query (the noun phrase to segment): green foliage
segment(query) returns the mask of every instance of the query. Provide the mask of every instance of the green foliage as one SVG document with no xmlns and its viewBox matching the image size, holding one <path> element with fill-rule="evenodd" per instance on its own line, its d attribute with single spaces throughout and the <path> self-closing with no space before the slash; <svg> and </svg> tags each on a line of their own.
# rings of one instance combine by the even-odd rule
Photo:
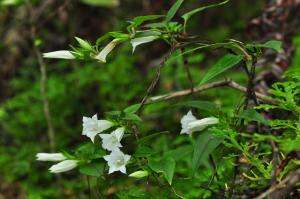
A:
<svg viewBox="0 0 300 199">
<path fill-rule="evenodd" d="M 203 164 L 207 159 L 210 154 L 220 145 L 224 138 L 216 136 L 211 132 L 209 131 L 205 131 L 198 136 L 197 140 L 194 145 L 194 151 L 192 165 L 192 170 L 194 174 L 197 170 L 198 170 L 199 166 Z"/>
<path fill-rule="evenodd" d="M 114 7 L 119 5 L 119 0 L 80 0 L 81 2 L 91 6 L 101 6 Z"/>
<path fill-rule="evenodd" d="M 232 190 L 236 197 L 253 190 L 260 192 L 268 188 L 271 179 L 283 180 L 287 175 L 298 168 L 299 160 L 294 158 L 281 169 L 274 160 L 274 147 L 278 147 L 278 162 L 284 162 L 300 148 L 300 107 L 299 103 L 300 85 L 300 72 L 298 68 L 286 72 L 284 81 L 275 83 L 269 92 L 271 104 L 263 104 L 251 109 L 251 103 L 240 106 L 243 94 L 224 88 L 217 88 L 170 101 L 156 101 L 149 103 L 140 103 L 144 96 L 169 93 L 177 90 L 186 89 L 199 82 L 203 84 L 213 79 L 224 79 L 221 75 L 241 63 L 246 64 L 249 70 L 254 68 L 253 61 L 262 56 L 264 47 L 281 52 L 281 41 L 269 41 L 263 44 L 253 42 L 248 44 L 232 39 L 200 43 L 198 35 L 188 34 L 185 29 L 192 16 L 206 9 L 226 4 L 228 0 L 191 10 L 182 15 L 183 22 L 173 20 L 185 0 L 177 0 L 165 15 L 147 15 L 138 16 L 118 27 L 126 27 L 127 32 L 117 31 L 109 32 L 98 38 L 94 44 L 88 40 L 76 37 L 77 47 L 71 46 L 71 54 L 84 63 L 46 62 L 48 75 L 46 87 L 56 138 L 56 145 L 67 159 L 78 160 L 78 171 L 62 175 L 62 185 L 58 188 L 53 175 L 49 175 L 43 165 L 35 162 L 34 154 L 42 151 L 49 152 L 47 131 L 48 127 L 43 112 L 43 102 L 40 91 L 40 79 L 37 68 L 25 66 L 34 66 L 34 61 L 30 60 L 18 72 L 18 77 L 11 81 L 12 97 L 0 106 L 1 128 L 8 133 L 3 136 L 4 145 L 0 147 L 1 156 L 0 161 L 1 173 L 5 181 L 16 182 L 26 178 L 26 182 L 22 182 L 22 188 L 29 198 L 87 198 L 87 188 L 82 175 L 86 175 L 91 189 L 90 197 L 109 198 L 184 198 L 218 198 L 224 191 L 223 197 L 231 197 Z M 134 179 L 117 172 L 113 174 L 108 173 L 111 166 L 104 157 L 112 152 L 104 149 L 100 137 L 96 136 L 94 144 L 82 136 L 82 116 L 91 116 L 96 113 L 102 119 L 109 120 L 114 126 L 102 132 L 107 134 L 118 127 L 126 128 L 120 149 L 132 157 L 126 166 L 127 174 L 142 174 Z M 135 65 L 152 65 L 147 61 L 150 48 L 138 60 L 125 43 L 130 42 L 133 48 L 159 39 L 166 43 L 173 51 L 159 64 L 160 70 L 146 74 Z M 180 135 L 180 120 L 189 109 L 193 111 L 195 122 L 201 125 L 204 117 L 219 117 L 219 125 L 205 126 L 205 131 L 196 132 L 192 135 Z M 249 94 L 251 75 L 243 73 L 239 70 L 233 70 L 227 75 L 246 87 Z M 93 6 L 116 6 L 120 1 L 109 1 L 83 0 L 80 2 Z M 104 62 L 110 51 L 114 55 L 105 66 L 95 60 L 105 50 Z M 212 57 L 205 50 L 217 50 L 225 55 L 219 59 Z M 35 40 L 38 48 L 44 41 Z M 125 44 L 119 49 L 114 49 L 118 44 Z M 204 74 L 204 78 L 200 81 L 199 73 Z M 246 94 L 247 102 L 253 100 Z M 175 93 L 179 96 L 187 90 Z M 116 165 L 122 163 L 118 158 Z M 212 66 L 205 69 L 204 65 Z M 185 122 L 181 121 L 182 129 Z M 235 181 L 242 182 L 239 186 Z M 10 144 L 14 147 L 5 147 Z M 190 74 L 185 73 L 190 69 Z"/>
<path fill-rule="evenodd" d="M 229 2 L 229 0 L 226 0 L 220 3 L 213 4 L 206 6 L 200 7 L 188 12 L 183 15 L 182 14 L 182 18 L 184 19 L 184 26 L 185 28 L 188 21 L 192 16 L 209 8 L 210 8 L 223 5 Z"/>
<path fill-rule="evenodd" d="M 167 13 L 166 16 L 165 22 L 170 22 L 177 12 L 180 7 L 184 1 L 185 0 L 177 0 L 170 9 Z"/>
<path fill-rule="evenodd" d="M 172 182 L 175 170 L 176 163 L 174 159 L 170 157 L 165 157 L 158 161 L 152 160 L 150 159 L 149 163 L 149 167 L 154 171 L 158 173 L 163 173 L 164 176 L 170 185 L 172 184 Z"/>
<path fill-rule="evenodd" d="M 203 84 L 207 82 L 216 76 L 231 68 L 240 62 L 241 62 L 242 58 L 241 56 L 237 55 L 229 54 L 227 54 L 219 60 L 208 72 L 203 78 L 201 82 L 201 84 Z"/>
</svg>

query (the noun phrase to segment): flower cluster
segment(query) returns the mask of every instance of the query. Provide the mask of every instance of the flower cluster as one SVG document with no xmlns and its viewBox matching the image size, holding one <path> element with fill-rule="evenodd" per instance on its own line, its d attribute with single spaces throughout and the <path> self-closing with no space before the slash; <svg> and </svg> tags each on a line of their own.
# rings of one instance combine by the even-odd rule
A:
<svg viewBox="0 0 300 199">
<path fill-rule="evenodd" d="M 96 114 L 95 116 L 89 117 L 83 117 L 83 127 L 82 134 L 88 137 L 94 144 L 96 136 L 100 136 L 102 143 L 102 148 L 110 152 L 110 154 L 103 157 L 107 163 L 109 167 L 109 174 L 119 171 L 126 174 L 126 166 L 129 161 L 131 156 L 123 153 L 120 149 L 122 146 L 121 141 L 124 135 L 125 129 L 124 127 L 119 127 L 109 133 L 110 134 L 102 133 L 107 130 L 108 130 L 114 126 L 113 122 L 106 120 L 99 120 Z M 68 171 L 78 166 L 80 160 L 72 159 L 68 159 L 64 154 L 60 153 L 38 153 L 36 156 L 38 161 L 58 161 L 59 163 L 55 164 L 49 168 L 50 172 L 54 173 L 58 173 Z M 190 110 L 187 114 L 182 117 L 181 121 L 182 129 L 180 134 L 185 134 L 192 135 L 193 132 L 200 131 L 204 130 L 208 126 L 219 123 L 218 119 L 214 117 L 210 117 L 198 120 L 192 113 Z M 142 171 L 137 173 L 133 173 L 132 177 L 148 175 L 148 174 L 142 172 L 146 172 Z"/>
<path fill-rule="evenodd" d="M 120 149 L 122 146 L 120 142 L 123 136 L 125 131 L 125 127 L 120 127 L 113 131 L 109 134 L 99 134 L 106 130 L 112 127 L 113 123 L 107 120 L 98 120 L 97 115 L 94 115 L 94 116 L 90 118 L 86 117 L 83 117 L 83 129 L 82 134 L 88 136 L 94 143 L 94 139 L 96 135 L 100 135 L 99 136 L 102 140 L 102 145 L 103 149 L 105 149 L 111 152 L 110 155 L 107 155 L 103 157 L 107 162 L 109 167 L 109 174 L 114 172 L 117 171 L 121 171 L 122 173 L 126 173 L 126 164 L 129 162 L 130 156 L 123 153 Z"/>
<path fill-rule="evenodd" d="M 126 173 L 126 165 L 130 159 L 130 155 L 124 154 L 119 148 L 123 146 L 120 143 L 125 131 L 125 127 L 120 127 L 116 129 L 109 134 L 100 134 L 114 126 L 113 122 L 106 120 L 98 120 L 97 115 L 95 115 L 90 118 L 88 117 L 83 117 L 83 128 L 82 135 L 84 135 L 91 139 L 94 144 L 95 138 L 98 134 L 102 141 L 102 147 L 107 150 L 111 152 L 110 154 L 103 157 L 106 160 L 109 167 L 109 174 L 117 171 L 121 171 L 122 173 Z M 80 160 L 68 159 L 63 153 L 37 153 L 36 157 L 38 161 L 59 161 L 59 163 L 55 164 L 49 168 L 50 172 L 54 173 L 58 173 L 68 171 L 78 166 Z"/>
</svg>

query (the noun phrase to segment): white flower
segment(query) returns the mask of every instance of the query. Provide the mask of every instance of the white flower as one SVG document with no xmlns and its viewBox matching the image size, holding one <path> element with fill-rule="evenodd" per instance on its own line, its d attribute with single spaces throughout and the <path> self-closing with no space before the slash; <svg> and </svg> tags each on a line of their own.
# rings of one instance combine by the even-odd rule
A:
<svg viewBox="0 0 300 199">
<path fill-rule="evenodd" d="M 181 134 L 187 134 L 191 135 L 193 132 L 200 131 L 206 128 L 207 126 L 219 123 L 219 121 L 218 119 L 214 117 L 210 117 L 198 120 L 192 113 L 190 110 L 186 115 L 182 117 L 181 121 L 182 129 L 180 133 Z"/>
<path fill-rule="evenodd" d="M 182 117 L 181 121 L 182 129 L 180 133 L 181 134 L 190 134 L 193 133 L 189 131 L 188 127 L 189 123 L 196 121 L 198 120 L 194 117 L 194 116 L 190 110 L 187 114 Z"/>
<path fill-rule="evenodd" d="M 194 132 L 197 131 L 201 131 L 207 127 L 207 126 L 219 123 L 219 120 L 217 118 L 213 117 L 210 117 L 202 119 L 189 123 L 188 127 L 190 131 Z"/>
<path fill-rule="evenodd" d="M 122 152 L 121 152 L 119 148 L 116 148 L 116 149 L 112 151 L 110 155 L 107 155 L 103 157 L 107 162 L 109 167 L 109 174 L 110 174 L 116 171 L 121 171 L 122 173 L 126 173 L 126 167 L 125 167 L 127 163 L 128 163 L 130 159 L 130 155 L 127 155 Z"/>
<path fill-rule="evenodd" d="M 144 37 L 141 37 L 132 39 L 131 42 L 133 48 L 132 52 L 134 52 L 137 46 L 145 43 L 148 43 L 155 40 L 159 38 L 160 37 L 154 36 L 148 36 Z"/>
<path fill-rule="evenodd" d="M 66 159 L 66 157 L 61 153 L 37 153 L 36 156 L 37 160 L 40 161 L 61 161 Z"/>
<path fill-rule="evenodd" d="M 78 163 L 77 165 L 78 161 L 76 160 L 65 160 L 61 162 L 58 162 L 60 163 L 54 165 L 49 168 L 50 172 L 53 173 L 59 173 L 71 170 L 76 167 L 77 167 Z"/>
<path fill-rule="evenodd" d="M 113 126 L 113 123 L 107 120 L 98 120 L 97 115 L 96 113 L 92 118 L 87 117 L 83 117 L 83 128 L 82 135 L 86 135 L 88 137 L 94 142 L 94 139 L 96 135 L 108 129 Z"/>
<path fill-rule="evenodd" d="M 64 59 L 73 59 L 77 58 L 69 51 L 65 50 L 59 50 L 61 51 L 56 51 L 45 53 L 43 53 L 43 57 L 46 58 Z"/>
<path fill-rule="evenodd" d="M 122 146 L 120 142 L 124 134 L 125 128 L 122 127 L 117 129 L 110 134 L 102 134 L 98 135 L 102 138 L 102 147 L 107 150 L 112 151 L 116 148 L 122 147 Z"/>
<path fill-rule="evenodd" d="M 96 59 L 97 59 L 102 62 L 106 63 L 106 58 L 109 53 L 113 50 L 118 43 L 119 43 L 120 39 L 115 39 L 113 40 L 105 46 L 102 50 L 95 58 Z"/>
</svg>

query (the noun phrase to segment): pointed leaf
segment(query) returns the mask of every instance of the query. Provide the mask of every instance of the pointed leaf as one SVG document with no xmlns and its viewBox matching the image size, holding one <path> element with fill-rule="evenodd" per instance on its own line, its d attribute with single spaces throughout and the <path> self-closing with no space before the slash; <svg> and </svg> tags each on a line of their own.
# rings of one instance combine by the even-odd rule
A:
<svg viewBox="0 0 300 199">
<path fill-rule="evenodd" d="M 92 162 L 92 163 L 81 165 L 79 169 L 80 173 L 82 173 L 82 174 L 90 176 L 99 177 L 103 174 L 104 168 L 104 163 L 100 162 Z"/>
<path fill-rule="evenodd" d="M 142 146 L 140 147 L 138 147 L 134 155 L 136 157 L 148 157 L 156 153 L 157 152 L 153 151 L 154 150 L 148 147 Z"/>
<path fill-rule="evenodd" d="M 184 20 L 184 21 L 185 26 L 188 21 L 193 15 L 198 13 L 206 9 L 214 7 L 223 5 L 229 2 L 229 0 L 225 0 L 225 1 L 219 3 L 213 4 L 206 6 L 200 7 L 182 15 L 182 17 Z"/>
<path fill-rule="evenodd" d="M 162 132 L 154 133 L 146 136 L 144 137 L 143 137 L 137 141 L 138 145 L 143 145 L 145 144 L 154 138 L 163 134 L 169 133 L 168 131 L 164 131 Z"/>
<path fill-rule="evenodd" d="M 193 152 L 193 147 L 190 145 L 186 145 L 188 146 L 182 146 L 177 148 L 173 150 L 167 151 L 164 155 L 164 157 L 171 157 L 176 161 L 187 157 L 191 157 L 190 156 Z"/>
<path fill-rule="evenodd" d="M 183 0 L 177 0 L 173 5 L 168 12 L 166 16 L 165 22 L 168 22 L 172 20 L 172 19 L 175 15 L 178 10 L 183 2 L 185 1 Z"/>
<path fill-rule="evenodd" d="M 163 173 L 164 175 L 164 176 L 170 185 L 172 184 L 172 182 L 175 170 L 176 163 L 174 159 L 170 157 L 166 157 L 168 158 L 163 158 L 162 160 L 158 161 L 150 160 L 149 163 L 149 167 L 154 171 L 158 173 Z"/>
<path fill-rule="evenodd" d="M 194 151 L 192 163 L 192 168 L 193 174 L 196 172 L 199 167 L 200 167 L 213 151 L 215 149 L 220 145 L 224 138 L 215 135 L 210 131 L 205 131 L 205 132 L 200 134 L 198 137 L 196 142 L 194 146 Z"/>
<path fill-rule="evenodd" d="M 92 51 L 93 51 L 93 47 L 92 46 L 89 42 L 78 37 L 75 37 L 75 38 L 81 47 L 87 50 Z"/>
<path fill-rule="evenodd" d="M 250 47 L 265 48 L 273 49 L 278 52 L 281 52 L 282 50 L 282 42 L 277 40 L 272 40 L 270 41 L 269 41 L 263 44 L 249 44 L 245 47 Z"/>
<path fill-rule="evenodd" d="M 206 83 L 207 82 L 213 78 L 231 68 L 239 63 L 239 62 L 244 58 L 240 55 L 227 54 L 219 60 L 206 74 L 202 80 L 200 84 Z"/>
<path fill-rule="evenodd" d="M 119 0 L 80 0 L 81 2 L 91 6 L 96 6 L 111 7 L 115 7 L 119 5 Z"/>
<path fill-rule="evenodd" d="M 130 27 L 132 26 L 137 27 L 139 26 L 146 21 L 148 21 L 158 19 L 164 16 L 162 15 L 148 15 L 144 16 L 139 16 L 134 18 L 131 22 L 132 24 L 131 23 Z"/>
<path fill-rule="evenodd" d="M 128 107 L 124 109 L 124 112 L 127 113 L 136 113 L 140 107 L 142 105 L 139 103 L 137 104 L 135 104 Z"/>
<path fill-rule="evenodd" d="M 267 120 L 259 113 L 254 109 L 246 109 L 248 110 L 244 110 L 238 117 L 244 119 L 248 121 L 253 121 L 261 123 L 265 125 L 270 125 L 269 121 Z"/>
</svg>

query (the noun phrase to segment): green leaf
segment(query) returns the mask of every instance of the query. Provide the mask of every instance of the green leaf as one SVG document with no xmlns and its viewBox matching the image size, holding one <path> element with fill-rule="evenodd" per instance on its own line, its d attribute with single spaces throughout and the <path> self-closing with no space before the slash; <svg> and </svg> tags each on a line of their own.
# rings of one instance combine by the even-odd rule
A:
<svg viewBox="0 0 300 199">
<path fill-rule="evenodd" d="M 80 146 L 75 152 L 76 157 L 78 157 L 80 159 L 86 160 L 97 159 L 101 158 L 105 155 L 105 151 L 102 149 L 100 145 L 99 146 L 89 142 L 90 143 L 86 143 Z"/>
<path fill-rule="evenodd" d="M 158 31 L 151 31 L 153 30 L 149 31 L 148 30 L 146 31 L 140 31 L 136 32 L 134 39 L 135 38 L 143 37 L 152 36 L 158 36 L 156 37 L 161 36 L 162 33 Z"/>
<path fill-rule="evenodd" d="M 134 122 L 142 122 L 142 120 L 137 114 L 133 113 L 125 113 L 125 116 L 121 119 Z"/>
<path fill-rule="evenodd" d="M 166 16 L 165 22 L 168 22 L 172 20 L 172 19 L 175 15 L 178 10 L 184 1 L 185 0 L 177 0 L 173 5 L 168 12 Z"/>
<path fill-rule="evenodd" d="M 210 112 L 215 112 L 219 110 L 218 106 L 214 103 L 209 101 L 204 101 L 199 100 L 195 101 L 189 101 L 181 102 L 174 105 L 177 106 L 183 106 L 190 107 L 198 109 L 203 110 Z"/>
<path fill-rule="evenodd" d="M 186 157 L 189 157 L 190 153 L 191 155 L 193 151 L 193 147 L 189 145 L 185 146 L 182 146 L 177 148 L 173 150 L 167 151 L 164 155 L 164 157 L 171 157 L 176 161 Z"/>
<path fill-rule="evenodd" d="M 168 131 L 164 131 L 162 132 L 154 133 L 144 137 L 138 140 L 137 143 L 139 145 L 143 145 L 148 142 L 154 138 L 163 134 L 169 133 Z"/>
<path fill-rule="evenodd" d="M 192 164 L 192 169 L 193 175 L 197 170 L 204 162 L 209 156 L 213 151 L 215 149 L 220 145 L 224 138 L 219 136 L 214 135 L 211 131 L 205 131 L 205 132 L 200 134 L 198 137 L 196 142 L 194 146 L 194 150 Z"/>
<path fill-rule="evenodd" d="M 138 147 L 134 155 L 136 157 L 148 157 L 154 154 L 155 153 L 157 153 L 151 149 L 151 148 L 143 146 L 139 147 Z"/>
<path fill-rule="evenodd" d="M 81 165 L 79 168 L 80 173 L 84 174 L 85 175 L 96 177 L 100 177 L 103 174 L 105 165 L 103 162 L 91 162 L 93 163 L 85 164 Z"/>
<path fill-rule="evenodd" d="M 248 110 L 244 110 L 240 115 L 237 116 L 240 118 L 244 119 L 248 121 L 253 121 L 261 123 L 265 125 L 270 125 L 270 123 L 259 113 L 254 109 L 246 109 Z"/>
<path fill-rule="evenodd" d="M 92 46 L 89 42 L 82 39 L 78 37 L 75 37 L 75 38 L 81 47 L 87 50 L 92 51 L 93 51 L 93 47 Z"/>
<path fill-rule="evenodd" d="M 182 17 L 184 20 L 184 25 L 185 27 L 188 21 L 193 15 L 198 13 L 206 9 L 219 6 L 223 5 L 229 2 L 229 0 L 225 0 L 225 1 L 219 3 L 213 4 L 206 6 L 200 7 L 182 15 Z"/>
<path fill-rule="evenodd" d="M 163 17 L 165 15 L 148 15 L 144 16 L 140 16 L 136 17 L 131 21 L 130 20 L 131 25 L 128 27 L 137 27 L 139 26 L 146 21 L 148 21 L 158 19 Z"/>
<path fill-rule="evenodd" d="M 295 138 L 297 139 L 291 139 L 281 140 L 281 142 L 279 144 L 280 151 L 284 151 L 287 154 L 293 151 L 298 151 L 300 148 L 300 139 L 298 138 L 299 139 Z"/>
<path fill-rule="evenodd" d="M 119 5 L 119 0 L 81 0 L 81 2 L 91 6 L 98 6 L 111 7 L 115 7 Z"/>
<path fill-rule="evenodd" d="M 272 40 L 270 41 L 269 41 L 263 44 L 249 44 L 245 46 L 247 47 L 251 47 L 264 48 L 268 48 L 276 50 L 277 52 L 281 52 L 282 50 L 282 42 L 277 40 Z"/>
<path fill-rule="evenodd" d="M 239 55 L 227 54 L 221 58 L 206 74 L 202 80 L 200 84 L 206 83 L 207 82 L 213 78 L 231 68 L 239 63 L 243 58 L 243 57 Z"/>
<path fill-rule="evenodd" d="M 144 27 L 156 29 L 154 28 L 162 28 L 166 27 L 166 24 L 162 22 L 159 22 L 155 23 L 145 24 Z"/>
<path fill-rule="evenodd" d="M 136 113 L 141 105 L 140 103 L 136 104 L 135 104 L 128 107 L 124 109 L 124 112 L 127 113 Z"/>
<path fill-rule="evenodd" d="M 164 176 L 170 185 L 172 184 L 172 180 L 174 175 L 176 163 L 174 159 L 170 157 L 166 157 L 159 161 L 149 160 L 149 167 L 154 171 L 158 173 L 163 173 Z"/>
<path fill-rule="evenodd" d="M 100 37 L 96 40 L 96 44 L 98 45 L 103 41 L 111 37 L 118 39 L 128 39 L 129 37 L 129 35 L 124 33 L 118 32 L 109 32 Z"/>
</svg>

